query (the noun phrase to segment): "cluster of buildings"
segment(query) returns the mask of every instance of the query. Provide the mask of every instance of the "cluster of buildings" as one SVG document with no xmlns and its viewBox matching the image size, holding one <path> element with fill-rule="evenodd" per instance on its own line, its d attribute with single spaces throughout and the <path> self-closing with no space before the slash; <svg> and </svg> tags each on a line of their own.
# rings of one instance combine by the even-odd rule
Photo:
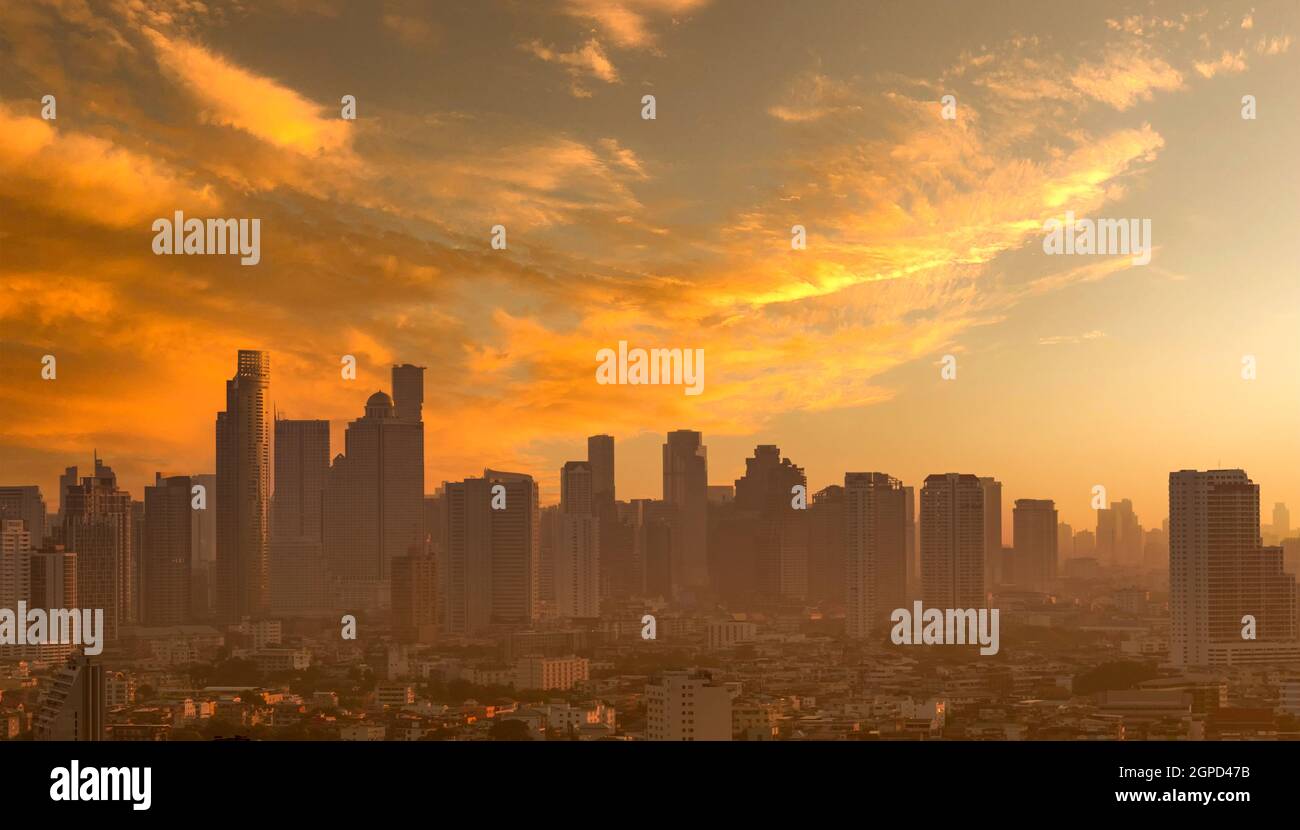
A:
<svg viewBox="0 0 1300 830">
<path fill-rule="evenodd" d="M 0 644 L 0 724 L 33 735 L 79 737 L 191 734 L 194 725 L 231 716 L 237 728 L 308 729 L 313 736 L 482 737 L 486 721 L 523 720 L 532 735 L 548 736 L 553 722 L 575 723 L 559 703 L 516 699 L 518 695 L 563 693 L 585 736 L 679 740 L 819 737 L 1039 737 L 1067 733 L 1075 738 L 1166 734 L 1146 731 L 1133 719 L 1161 711 L 1189 735 L 1218 735 L 1230 695 L 1182 712 L 1186 671 L 1280 672 L 1257 708 L 1288 712 L 1287 668 L 1300 666 L 1295 573 L 1300 548 L 1280 503 L 1261 526 L 1259 488 L 1242 470 L 1178 471 L 1169 475 L 1169 520 L 1145 530 L 1127 499 L 1098 510 L 1096 529 L 1074 531 L 1049 499 L 1016 499 L 1004 545 L 1002 484 L 988 475 L 946 473 L 926 477 L 919 490 L 884 472 L 846 472 L 842 483 L 808 493 L 805 472 L 773 445 L 758 445 L 733 485 L 709 485 L 708 454 L 699 431 L 669 432 L 662 448 L 662 498 L 617 500 L 613 437 L 590 436 L 585 459 L 563 463 L 558 504 L 542 507 L 537 481 L 527 474 L 488 469 L 426 495 L 424 482 L 423 368 L 405 364 L 392 367 L 391 393 L 375 392 L 345 429 L 343 451 L 332 455 L 329 421 L 284 419 L 270 408 L 270 356 L 242 350 L 215 423 L 216 473 L 157 476 L 139 500 L 124 490 L 97 454 L 87 475 L 70 466 L 60 478 L 59 511 L 49 514 L 39 486 L 0 486 L 0 606 L 103 609 L 108 647 L 102 658 L 88 658 L 73 643 Z M 908 651 L 905 658 L 887 646 L 891 612 L 916 601 L 937 609 L 1001 608 L 1007 661 Z M 1078 695 L 1075 680 L 1109 661 L 1157 667 L 1159 674 Z M 256 682 L 234 688 L 195 683 L 196 668 L 238 666 Z M 336 674 L 343 703 L 328 706 L 292 686 Z M 492 691 L 491 715 L 465 714 L 466 703 Z M 1064 635 L 1072 644 L 1033 648 L 1042 632 Z M 356 639 L 340 633 L 340 617 L 362 621 Z"/>
</svg>

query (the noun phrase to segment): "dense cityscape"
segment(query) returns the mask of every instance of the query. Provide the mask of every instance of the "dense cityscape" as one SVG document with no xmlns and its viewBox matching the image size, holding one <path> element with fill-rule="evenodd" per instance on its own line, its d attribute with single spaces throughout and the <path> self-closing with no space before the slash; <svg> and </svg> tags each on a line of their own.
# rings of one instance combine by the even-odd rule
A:
<svg viewBox="0 0 1300 830">
<path fill-rule="evenodd" d="M 844 472 L 843 482 L 809 494 L 805 472 L 774 445 L 758 445 L 735 484 L 710 484 L 706 446 L 699 431 L 672 430 L 663 444 L 663 498 L 618 500 L 614 490 L 615 438 L 589 436 L 586 457 L 562 465 L 559 504 L 543 506 L 532 474 L 492 470 L 424 492 L 423 367 L 393 365 L 391 391 L 371 393 L 333 458 L 327 420 L 290 420 L 273 414 L 270 354 L 242 350 L 214 425 L 216 473 L 158 475 L 140 499 L 120 488 L 108 458 L 64 470 L 56 505 L 35 485 L 0 486 L 0 609 L 103 609 L 103 644 L 95 649 L 57 638 L 16 640 L 0 620 L 0 734 L 11 740 L 582 740 L 1283 739 L 1300 737 L 1300 662 L 1295 579 L 1300 543 L 1283 503 L 1262 524 L 1258 485 L 1241 469 L 1169 472 L 1170 517 L 1143 524 L 1128 499 L 1098 503 L 1095 528 L 1065 525 L 1050 498 L 1015 498 L 1009 535 L 1003 529 L 1003 483 L 989 475 L 940 473 L 912 485 L 882 472 Z M 929 609 L 988 609 L 1001 646 L 898 637 L 896 612 Z"/>
</svg>

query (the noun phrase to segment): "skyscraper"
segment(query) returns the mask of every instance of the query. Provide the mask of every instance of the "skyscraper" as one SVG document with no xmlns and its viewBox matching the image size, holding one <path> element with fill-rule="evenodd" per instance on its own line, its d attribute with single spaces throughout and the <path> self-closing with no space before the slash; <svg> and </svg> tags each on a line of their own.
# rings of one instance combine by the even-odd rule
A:
<svg viewBox="0 0 1300 830">
<path fill-rule="evenodd" d="M 758 445 L 746 463 L 746 474 L 735 481 L 734 514 L 741 520 L 747 520 L 753 523 L 754 550 L 743 552 L 753 556 L 754 583 L 758 592 L 766 597 L 802 600 L 808 596 L 808 537 L 806 503 L 806 477 L 802 468 L 782 456 L 777 445 Z M 796 509 L 793 505 L 796 487 L 804 488 L 805 509 Z M 715 573 L 712 580 L 715 588 L 721 589 L 719 575 Z"/>
<path fill-rule="evenodd" d="M 38 486 L 8 486 L 0 487 L 0 521 L 7 519 L 16 519 L 24 521 L 26 530 L 30 533 L 33 547 L 41 547 L 47 534 L 46 519 L 46 504 Z"/>
<path fill-rule="evenodd" d="M 78 597 L 83 607 L 104 609 L 105 641 L 116 640 L 119 625 L 134 622 L 134 597 L 135 559 L 132 504 L 129 493 L 119 489 L 113 470 L 96 457 L 94 461 L 94 474 L 86 477 L 64 494 L 63 518 L 65 546 L 78 554 Z"/>
<path fill-rule="evenodd" d="M 345 435 L 345 453 L 336 457 L 327 477 L 324 493 L 324 552 L 332 575 L 350 606 L 388 605 L 389 599 L 389 564 L 393 558 L 423 549 L 424 429 L 421 421 L 411 419 L 419 412 L 409 399 L 422 399 L 422 368 L 403 365 L 393 368 L 393 382 L 409 400 L 401 418 L 392 399 L 380 390 L 366 401 L 365 414 L 348 425 Z"/>
<path fill-rule="evenodd" d="M 907 570 L 906 539 L 907 533 L 906 494 L 900 481 L 881 472 L 846 473 L 843 491 L 846 632 L 849 637 L 866 638 L 888 621 L 890 612 L 905 605 Z"/>
<path fill-rule="evenodd" d="M 1001 506 L 1002 484 L 992 477 L 980 477 L 980 483 L 983 491 L 984 507 L 984 541 L 985 592 L 993 591 L 1006 578 L 1002 572 L 1001 564 L 1002 534 L 1002 511 Z"/>
<path fill-rule="evenodd" d="M 39 741 L 101 741 L 105 739 L 106 690 L 103 667 L 96 658 L 75 654 L 51 676 L 49 688 L 45 692 L 33 724 L 35 739 Z"/>
<path fill-rule="evenodd" d="M 33 552 L 30 558 L 30 578 L 29 607 L 46 609 L 69 609 L 78 608 L 77 593 L 77 557 L 74 552 L 66 551 L 62 545 L 54 545 L 49 548 Z M 53 662 L 67 659 L 75 648 L 73 643 L 52 642 L 41 645 L 29 646 L 28 655 L 34 658 Z"/>
<path fill-rule="evenodd" d="M 424 394 L 423 374 L 425 367 L 408 364 L 392 366 L 391 374 L 393 393 L 394 413 L 398 419 L 414 423 L 422 422 L 422 406 Z"/>
<path fill-rule="evenodd" d="M 1142 565 L 1143 534 L 1131 500 L 1125 499 L 1118 502 L 1112 502 L 1110 508 L 1098 509 L 1096 538 L 1098 560 L 1109 566 L 1135 567 Z"/>
<path fill-rule="evenodd" d="M 612 506 L 615 501 L 615 469 L 614 438 L 608 435 L 596 435 L 588 437 L 588 461 L 590 465 L 593 479 L 593 503 L 597 506 L 595 512 L 599 515 L 604 506 Z"/>
<path fill-rule="evenodd" d="M 216 429 L 218 615 L 225 622 L 239 622 L 244 616 L 257 617 L 269 612 L 269 505 L 271 490 L 271 436 L 267 403 L 270 380 L 270 359 L 267 351 L 239 350 L 236 375 L 226 383 L 226 410 L 217 414 Z"/>
<path fill-rule="evenodd" d="M 673 540 L 672 573 L 674 592 L 709 586 L 707 552 L 707 503 L 707 451 L 700 432 L 688 430 L 679 430 L 668 433 L 663 449 L 663 501 L 676 509 L 680 534 Z"/>
<path fill-rule="evenodd" d="M 30 559 L 32 548 L 32 534 L 28 531 L 24 520 L 15 518 L 2 518 L 0 522 L 0 607 L 18 614 L 19 602 L 27 602 L 30 597 Z M 0 657 L 7 659 L 21 659 L 23 646 L 14 644 L 0 644 Z M 25 620 L 18 619 L 17 625 L 26 625 Z"/>
<path fill-rule="evenodd" d="M 528 475 L 485 470 L 483 477 L 445 483 L 446 515 L 445 535 L 446 583 L 445 594 L 447 601 L 444 619 L 448 632 L 458 634 L 472 633 L 494 624 L 529 625 L 539 617 L 538 593 L 540 544 L 540 510 L 536 482 Z M 504 508 L 493 510 L 494 489 L 499 484 Z"/>
<path fill-rule="evenodd" d="M 1058 566 L 1058 515 L 1052 500 L 1020 499 L 1015 501 L 1013 512 L 1014 583 L 1018 585 L 1036 590 L 1047 590 L 1056 579 Z"/>
<path fill-rule="evenodd" d="M 1259 514 L 1259 487 L 1240 469 L 1204 471 L 1184 470 L 1170 473 L 1170 602 L 1172 617 L 1171 662 L 1179 666 L 1214 666 L 1253 662 L 1278 662 L 1300 659 L 1300 643 L 1296 642 L 1296 602 L 1295 577 L 1282 571 L 1282 548 L 1261 546 Z M 1248 614 L 1256 620 L 1255 640 L 1243 638 L 1243 619 Z"/>
<path fill-rule="evenodd" d="M 845 557 L 846 532 L 844 514 L 845 499 L 843 486 L 831 485 L 813 494 L 808 510 L 809 538 L 808 551 L 809 573 L 809 599 L 813 601 L 843 602 L 846 570 Z"/>
<path fill-rule="evenodd" d="M 1283 539 L 1287 538 L 1290 532 L 1290 516 L 1289 511 L 1285 503 L 1277 502 L 1274 506 L 1272 516 L 1272 530 L 1275 536 L 1279 539 Z"/>
<path fill-rule="evenodd" d="M 985 511 L 983 497 L 986 488 L 975 475 L 949 473 L 927 476 L 921 494 L 920 525 L 922 600 L 927 607 L 942 609 L 979 608 L 985 605 L 984 583 L 986 576 L 984 558 L 987 541 L 984 524 Z"/>
<path fill-rule="evenodd" d="M 191 534 L 192 546 L 191 569 L 191 614 L 197 620 L 207 620 L 212 618 L 216 611 L 216 524 L 216 475 L 211 473 L 191 475 L 191 487 L 202 487 L 203 503 L 191 510 Z"/>
<path fill-rule="evenodd" d="M 432 643 L 435 637 L 437 616 L 436 599 L 435 565 L 433 557 L 420 551 L 393 558 L 391 565 L 392 610 L 394 635 L 399 642 L 414 643 Z"/>
<path fill-rule="evenodd" d="M 323 609 L 327 603 L 326 570 L 322 541 L 324 490 L 330 463 L 330 443 L 329 422 L 325 420 L 296 420 L 277 418 L 274 424 L 275 448 L 275 483 L 270 512 L 270 585 L 272 610 L 276 613 L 291 614 L 311 613 Z"/>
<path fill-rule="evenodd" d="M 158 472 L 154 485 L 145 488 L 145 523 L 141 555 L 142 585 L 142 622 L 150 626 L 172 626 L 188 623 L 191 618 L 191 565 L 192 549 L 191 480 L 188 476 L 164 477 Z"/>
<path fill-rule="evenodd" d="M 598 617 L 600 612 L 601 582 L 599 554 L 600 546 L 600 526 L 595 511 L 595 479 L 593 465 L 584 461 L 569 461 L 561 469 L 561 534 L 554 562 L 553 574 L 555 599 L 558 615 L 562 617 Z"/>
</svg>

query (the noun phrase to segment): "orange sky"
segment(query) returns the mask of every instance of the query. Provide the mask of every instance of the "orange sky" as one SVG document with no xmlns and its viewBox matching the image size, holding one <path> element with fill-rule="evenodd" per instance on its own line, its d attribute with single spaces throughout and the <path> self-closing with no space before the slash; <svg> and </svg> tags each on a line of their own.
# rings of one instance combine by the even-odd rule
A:
<svg viewBox="0 0 1300 830">
<path fill-rule="evenodd" d="M 1262 485 L 1264 501 L 1300 500 L 1300 289 L 1298 285 L 1296 4 L 1207 4 L 1154 15 L 1149 4 L 817 4 L 683 0 L 566 0 L 523 4 L 31 2 L 0 8 L 0 357 L 0 484 L 41 483 L 52 507 L 56 474 L 98 449 L 137 495 L 156 470 L 186 474 L 213 469 L 213 422 L 239 347 L 272 352 L 274 405 L 287 416 L 331 418 L 336 438 L 397 361 L 427 365 L 427 485 L 494 467 L 533 472 L 552 502 L 559 465 L 582 455 L 589 432 L 617 436 L 619 497 L 659 495 L 659 445 L 670 428 L 704 430 L 713 483 L 730 483 L 756 443 L 778 443 L 820 488 L 851 470 L 883 470 L 910 482 L 948 470 L 1000 477 L 1006 498 L 1056 498 L 1064 520 L 1087 527 L 1091 486 L 1131 499 L 1148 526 L 1163 518 L 1168 470 L 1241 465 Z M 1132 267 L 1125 257 L 1044 256 L 1042 222 L 1070 210 L 1079 216 L 1150 217 L 1156 249 L 1150 266 Z M 154 257 L 150 224 L 179 210 L 198 217 L 260 217 L 262 262 L 245 268 L 233 257 Z M 596 352 L 618 344 L 705 349 L 705 394 L 690 398 L 674 387 L 596 385 Z M 58 357 L 58 380 L 40 380 L 41 355 Z M 359 358 L 356 382 L 339 377 L 342 354 Z M 358 120 L 340 119 L 341 95 L 356 95 Z M 1259 119 L 1240 118 L 1241 95 L 1257 96 Z M 808 228 L 807 250 L 790 250 L 791 225 Z M 943 355 L 957 356 L 957 380 L 939 380 Z M 57 96 L 58 120 L 41 120 L 43 94 Z M 490 249 L 494 224 L 507 226 L 508 250 Z M 642 95 L 657 96 L 657 120 L 640 118 Z M 956 95 L 958 118 L 940 118 L 942 95 Z M 1245 354 L 1257 358 L 1257 380 L 1240 379 Z"/>
</svg>

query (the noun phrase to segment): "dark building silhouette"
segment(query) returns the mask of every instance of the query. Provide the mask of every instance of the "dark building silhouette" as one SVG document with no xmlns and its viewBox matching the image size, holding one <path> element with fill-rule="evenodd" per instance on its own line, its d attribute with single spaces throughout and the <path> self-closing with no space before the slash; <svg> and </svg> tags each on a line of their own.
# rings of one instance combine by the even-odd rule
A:
<svg viewBox="0 0 1300 830">
<path fill-rule="evenodd" d="M 117 639 L 119 626 L 134 622 L 135 558 L 132 503 L 129 493 L 118 489 L 115 473 L 96 456 L 94 463 L 94 475 L 84 477 L 79 484 L 70 488 L 64 496 L 64 545 L 78 554 L 78 597 L 83 607 L 104 609 L 105 641 Z"/>
<path fill-rule="evenodd" d="M 218 615 L 225 622 L 239 622 L 242 618 L 263 616 L 269 611 L 269 507 L 271 491 L 271 435 L 267 402 L 270 380 L 270 355 L 264 351 L 239 350 L 236 375 L 226 383 L 226 410 L 217 414 L 216 425 L 217 499 L 217 585 Z"/>
<path fill-rule="evenodd" d="M 185 624 L 191 620 L 191 564 L 192 548 L 191 479 L 187 476 L 164 477 L 158 473 L 153 486 L 145 487 L 145 521 L 141 559 L 142 583 L 141 609 L 143 624 L 150 626 L 168 626 Z"/>
</svg>

